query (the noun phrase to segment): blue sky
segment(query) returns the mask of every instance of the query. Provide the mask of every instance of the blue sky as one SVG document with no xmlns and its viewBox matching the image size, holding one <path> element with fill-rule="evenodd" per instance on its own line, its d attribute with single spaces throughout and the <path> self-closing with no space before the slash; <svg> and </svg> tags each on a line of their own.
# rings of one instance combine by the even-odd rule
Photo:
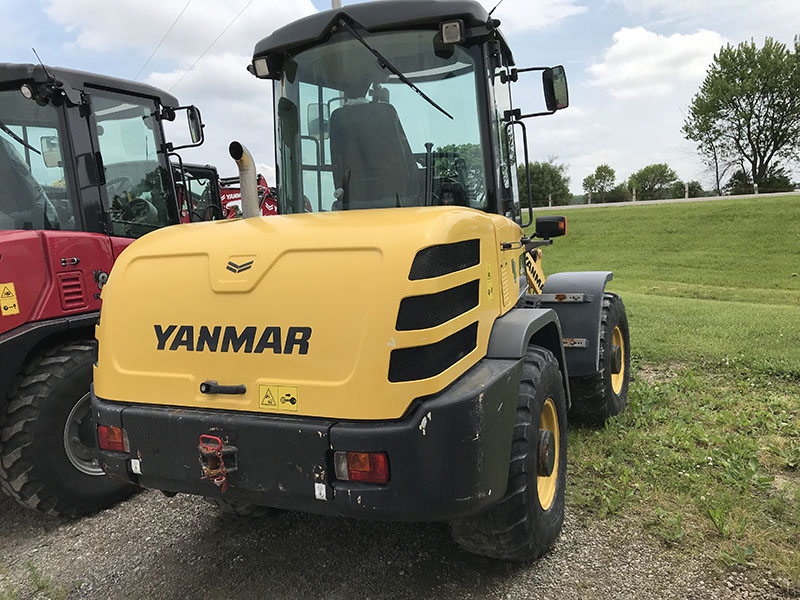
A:
<svg viewBox="0 0 800 600">
<path fill-rule="evenodd" d="M 708 188 L 712 179 L 697 158 L 693 145 L 682 138 L 680 129 L 687 108 L 713 56 L 723 43 L 753 39 L 760 44 L 767 35 L 789 44 L 800 31 L 800 0 L 505 0 L 497 11 L 519 66 L 565 65 L 570 85 L 571 107 L 555 115 L 531 121 L 529 149 L 533 160 L 555 159 L 568 165 L 572 191 L 581 192 L 581 180 L 603 161 L 616 169 L 619 181 L 649 163 L 668 162 L 683 180 L 698 179 Z M 274 163 L 271 90 L 267 82 L 255 80 L 244 70 L 255 42 L 293 19 L 330 7 L 329 0 L 193 0 L 138 79 L 171 90 L 184 102 L 199 105 L 206 123 L 207 144 L 184 154 L 186 161 L 215 163 L 225 175 L 235 171 L 226 148 L 234 138 L 248 145 L 271 183 Z M 6 62 L 33 62 L 32 45 L 46 63 L 133 79 L 188 0 L 0 0 L 0 54 Z M 523 108 L 534 105 L 541 95 L 537 76 L 522 80 L 514 90 L 515 103 Z M 187 75 L 186 70 L 244 7 L 244 12 Z M 489 9 L 496 0 L 483 2 Z"/>
</svg>

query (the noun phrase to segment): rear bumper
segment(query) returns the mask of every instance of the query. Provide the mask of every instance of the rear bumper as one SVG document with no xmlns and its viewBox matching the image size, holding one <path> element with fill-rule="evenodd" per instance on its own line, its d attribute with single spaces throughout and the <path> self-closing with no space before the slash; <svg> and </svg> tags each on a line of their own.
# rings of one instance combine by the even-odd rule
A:
<svg viewBox="0 0 800 600">
<path fill-rule="evenodd" d="M 112 402 L 92 396 L 92 405 L 96 424 L 124 427 L 130 443 L 130 454 L 100 451 L 104 469 L 111 475 L 148 488 L 210 496 L 286 509 L 339 516 L 408 521 L 448 520 L 473 514 L 500 499 L 505 492 L 522 361 L 484 359 L 444 391 L 419 402 L 411 414 L 398 421 L 352 422 L 223 411 L 163 407 Z M 336 451 L 383 451 L 389 455 L 390 480 L 385 486 L 335 480 L 332 453 Z M 236 448 L 237 471 L 229 475 L 226 493 L 201 476 L 198 445 L 200 434 L 214 434 Z M 131 459 L 139 460 L 140 475 L 131 471 Z"/>
</svg>

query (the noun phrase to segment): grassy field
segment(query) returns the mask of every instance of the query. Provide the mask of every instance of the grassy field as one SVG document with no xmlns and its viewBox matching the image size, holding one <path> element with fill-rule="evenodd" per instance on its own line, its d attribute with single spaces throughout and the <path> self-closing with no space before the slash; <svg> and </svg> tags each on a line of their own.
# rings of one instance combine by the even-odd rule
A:
<svg viewBox="0 0 800 600">
<path fill-rule="evenodd" d="M 570 432 L 570 474 L 568 503 L 590 518 L 626 519 L 658 536 L 666 544 L 687 555 L 713 555 L 721 564 L 769 570 L 790 587 L 800 588 L 800 304 L 800 198 L 772 198 L 768 199 L 570 210 L 568 235 L 545 250 L 545 271 L 580 270 L 614 270 L 615 278 L 609 288 L 623 296 L 629 315 L 634 374 L 627 411 L 599 430 L 572 428 Z M 538 214 L 558 214 L 555 208 Z"/>
</svg>

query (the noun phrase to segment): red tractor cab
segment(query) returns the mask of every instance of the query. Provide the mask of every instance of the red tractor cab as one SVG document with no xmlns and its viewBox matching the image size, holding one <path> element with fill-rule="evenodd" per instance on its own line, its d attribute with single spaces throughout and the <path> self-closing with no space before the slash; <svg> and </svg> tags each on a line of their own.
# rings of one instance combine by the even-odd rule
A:
<svg viewBox="0 0 800 600">
<path fill-rule="evenodd" d="M 66 69 L 27 64 L 0 64 L 0 365 L 0 486 L 23 505 L 46 512 L 74 516 L 97 511 L 127 496 L 134 489 L 105 476 L 95 454 L 95 430 L 88 400 L 95 352 L 94 327 L 99 317 L 100 293 L 116 258 L 133 240 L 153 230 L 180 222 L 176 183 L 183 184 L 170 164 L 170 156 L 181 162 L 173 146 L 165 138 L 162 122 L 174 120 L 179 111 L 187 112 L 193 147 L 203 142 L 200 112 L 193 106 L 182 107 L 174 96 L 148 85 Z M 159 290 L 142 290 L 143 304 Z"/>
<path fill-rule="evenodd" d="M 216 167 L 209 165 L 182 163 L 173 163 L 176 180 L 177 201 L 180 208 L 180 223 L 186 223 L 200 221 L 216 220 L 224 218 L 224 213 L 221 202 L 220 179 Z"/>
</svg>

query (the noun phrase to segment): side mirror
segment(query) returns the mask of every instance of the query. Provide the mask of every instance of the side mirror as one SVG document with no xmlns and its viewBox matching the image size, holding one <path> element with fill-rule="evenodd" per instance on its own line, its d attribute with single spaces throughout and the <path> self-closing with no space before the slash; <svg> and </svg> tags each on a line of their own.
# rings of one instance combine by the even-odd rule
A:
<svg viewBox="0 0 800 600">
<path fill-rule="evenodd" d="M 565 70 L 563 66 L 557 66 L 544 70 L 542 75 L 545 99 L 547 110 L 553 112 L 569 107 L 569 99 L 567 82 Z"/>
<path fill-rule="evenodd" d="M 187 117 L 191 139 L 193 144 L 200 144 L 203 140 L 203 125 L 199 109 L 193 105 L 192 105 L 187 108 Z"/>
<path fill-rule="evenodd" d="M 51 168 L 61 167 L 61 153 L 59 140 L 57 136 L 42 136 L 40 142 L 41 154 L 46 167 Z"/>
<path fill-rule="evenodd" d="M 535 237 L 547 240 L 555 237 L 559 237 L 565 235 L 567 231 L 567 219 L 563 216 L 544 216 L 536 218 L 535 225 Z"/>
<path fill-rule="evenodd" d="M 323 139 L 328 139 L 329 133 L 329 129 L 330 109 L 328 104 L 324 103 L 313 103 L 308 105 L 307 111 L 308 129 L 308 134 L 318 140 Z"/>
</svg>

